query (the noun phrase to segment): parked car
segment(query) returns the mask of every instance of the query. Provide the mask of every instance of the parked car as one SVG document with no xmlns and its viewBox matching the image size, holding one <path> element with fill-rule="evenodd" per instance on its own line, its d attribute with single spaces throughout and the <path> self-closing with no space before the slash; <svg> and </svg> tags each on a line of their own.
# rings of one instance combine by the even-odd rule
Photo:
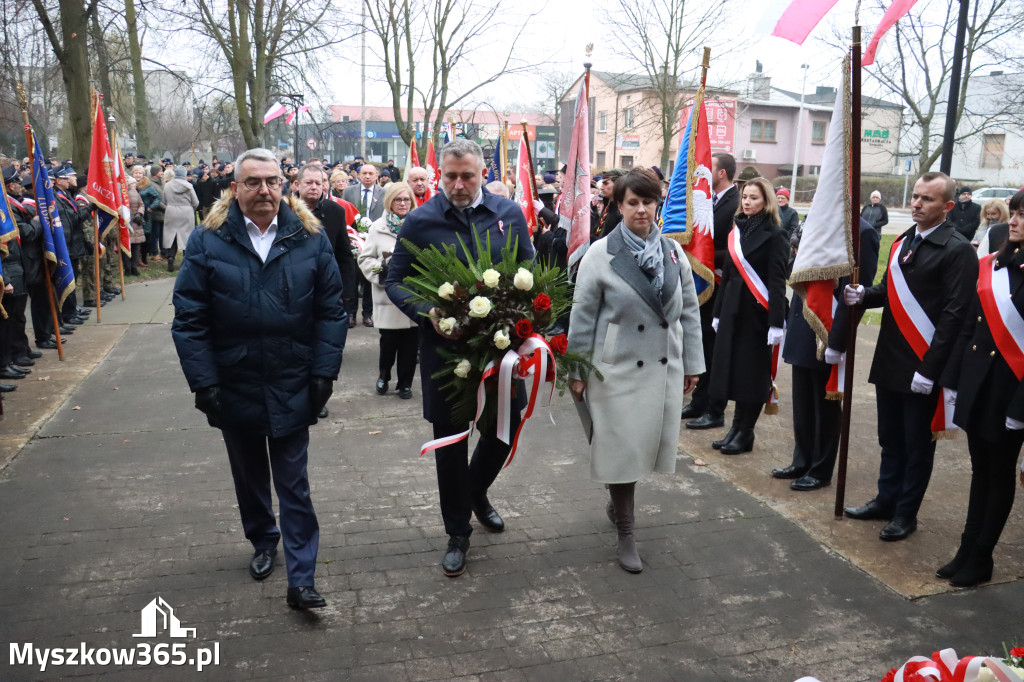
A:
<svg viewBox="0 0 1024 682">
<path fill-rule="evenodd" d="M 982 187 L 972 193 L 972 200 L 976 203 L 981 203 L 993 198 L 999 198 L 1008 201 L 1015 193 L 1019 191 L 1019 188 L 1007 187 Z"/>
</svg>

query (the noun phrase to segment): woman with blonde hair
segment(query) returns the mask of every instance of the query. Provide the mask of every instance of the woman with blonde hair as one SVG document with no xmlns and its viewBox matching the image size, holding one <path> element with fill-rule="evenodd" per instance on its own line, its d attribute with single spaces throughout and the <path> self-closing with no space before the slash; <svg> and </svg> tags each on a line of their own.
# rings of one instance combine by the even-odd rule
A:
<svg viewBox="0 0 1024 682">
<path fill-rule="evenodd" d="M 773 348 L 782 342 L 787 308 L 786 285 L 790 247 L 785 230 L 781 227 L 778 206 L 773 185 L 766 179 L 758 177 L 747 181 L 742 188 L 739 210 L 728 238 L 728 252 L 716 298 L 712 325 L 717 333 L 714 357 L 712 361 L 710 395 L 715 400 L 733 400 L 736 404 L 733 423 L 725 438 L 711 444 L 723 454 L 734 455 L 749 452 L 754 444 L 754 428 L 763 405 L 769 401 L 772 391 Z"/>
<path fill-rule="evenodd" d="M 994 198 L 989 200 L 983 205 L 981 223 L 971 243 L 976 247 L 980 259 L 981 258 L 997 251 L 1006 243 L 1008 235 L 1008 225 L 1010 215 L 1007 204 L 1003 199 Z"/>
</svg>

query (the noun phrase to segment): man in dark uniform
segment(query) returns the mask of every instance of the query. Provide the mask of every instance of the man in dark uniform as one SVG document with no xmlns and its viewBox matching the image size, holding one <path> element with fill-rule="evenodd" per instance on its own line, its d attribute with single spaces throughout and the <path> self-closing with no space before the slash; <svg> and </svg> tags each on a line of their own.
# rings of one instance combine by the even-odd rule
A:
<svg viewBox="0 0 1024 682">
<path fill-rule="evenodd" d="M 422 248 L 457 244 L 459 236 L 474 251 L 477 234 L 484 245 L 490 240 L 492 257 L 497 260 L 507 241 L 518 239 L 517 261 L 533 259 L 534 251 L 522 210 L 515 202 L 487 192 L 483 187 L 487 168 L 479 145 L 464 139 L 455 139 L 440 150 L 441 182 L 444 192 L 410 213 L 401 229 L 386 281 L 386 290 L 389 297 L 406 315 L 420 324 L 420 352 L 424 418 L 432 423 L 435 439 L 460 433 L 468 428 L 466 423 L 452 423 L 449 408 L 441 387 L 444 382 L 431 376 L 445 364 L 438 349 L 453 347 L 451 341 L 458 337 L 458 331 L 447 333 L 441 331 L 434 310 L 413 301 L 410 294 L 403 290 L 403 280 L 413 273 L 414 258 L 402 243 L 406 239 Z M 472 530 L 470 514 L 475 513 L 479 522 L 491 531 L 502 532 L 505 523 L 488 501 L 487 492 L 507 458 L 511 446 L 498 440 L 492 426 L 487 433 L 483 428 L 472 458 L 468 463 L 468 439 L 435 450 L 441 511 L 446 531 L 450 538 L 442 563 L 444 574 L 453 577 L 463 574 Z M 519 391 L 511 410 L 511 433 L 517 429 L 526 391 Z"/>
<path fill-rule="evenodd" d="M 972 201 L 972 188 L 964 186 L 957 189 L 957 202 L 953 209 L 949 212 L 947 220 L 954 226 L 956 230 L 968 240 L 972 241 L 980 225 L 981 217 L 981 206 Z"/>
<path fill-rule="evenodd" d="M 930 479 L 935 449 L 931 424 L 943 389 L 936 385 L 945 368 L 972 302 L 978 279 L 978 258 L 971 244 L 946 221 L 946 215 L 954 206 L 955 183 L 944 173 L 928 172 L 915 182 L 911 206 L 915 225 L 900 236 L 897 267 L 887 261 L 887 277 L 871 288 L 846 286 L 844 296 L 847 305 L 863 304 L 865 308 L 883 307 L 882 321 L 868 381 L 876 385 L 877 419 L 881 458 L 877 496 L 863 506 L 846 508 L 847 517 L 864 520 L 881 519 L 891 520 L 880 532 L 881 540 L 900 541 L 917 529 L 917 515 Z M 889 288 L 887 279 L 899 275 L 906 285 Z M 927 348 L 920 358 L 914 347 Z"/>
<path fill-rule="evenodd" d="M 54 194 L 59 215 L 63 228 L 68 251 L 76 281 L 81 279 L 81 260 L 86 254 L 85 230 L 87 222 L 92 219 L 89 206 L 76 202 L 77 188 L 77 174 L 71 166 L 65 166 L 54 172 Z M 81 323 L 82 319 L 77 315 L 77 297 L 73 290 L 65 299 L 61 312 L 61 318 L 64 323 Z M 63 327 L 60 332 L 66 335 L 74 332 L 70 327 Z"/>
<path fill-rule="evenodd" d="M 716 288 L 714 294 L 700 307 L 706 372 L 701 376 L 690 402 L 682 411 L 681 418 L 687 421 L 686 428 L 699 430 L 724 427 L 724 413 L 727 401 L 712 400 L 709 394 L 710 377 L 716 334 L 712 326 L 714 305 L 717 294 L 717 285 L 724 264 L 728 257 L 728 235 L 733 226 L 736 213 L 739 206 L 740 193 L 733 183 L 736 170 L 735 159 L 729 153 L 717 152 L 712 157 L 714 237 Z"/>
</svg>

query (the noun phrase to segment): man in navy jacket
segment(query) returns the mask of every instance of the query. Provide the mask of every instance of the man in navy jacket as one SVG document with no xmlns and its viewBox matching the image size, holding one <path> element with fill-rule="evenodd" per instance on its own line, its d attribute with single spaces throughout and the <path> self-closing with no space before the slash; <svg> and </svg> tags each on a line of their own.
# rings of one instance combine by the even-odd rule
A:
<svg viewBox="0 0 1024 682">
<path fill-rule="evenodd" d="M 282 199 L 283 178 L 272 151 L 254 148 L 237 157 L 231 191 L 213 206 L 204 224 L 191 234 L 174 290 L 175 317 L 171 333 L 189 386 L 196 396 L 196 407 L 206 414 L 211 425 L 221 429 L 232 471 L 243 528 L 255 551 L 248 570 L 254 579 L 263 580 L 273 572 L 277 543 L 283 539 L 288 577 L 287 603 L 294 608 L 318 608 L 327 604 L 313 587 L 320 528 L 311 502 L 307 471 L 308 430 L 329 398 L 340 367 L 347 332 L 346 315 L 341 302 L 342 285 L 334 253 L 316 218 L 296 198 Z M 279 531 L 272 507 L 271 476 L 277 491 L 281 518 Z"/>
<path fill-rule="evenodd" d="M 402 243 L 407 240 L 419 247 L 457 245 L 459 236 L 476 257 L 476 234 L 485 245 L 489 236 L 492 257 L 498 261 L 507 240 L 518 240 L 516 258 L 521 261 L 533 259 L 534 250 L 522 210 L 515 202 L 487 192 L 482 186 L 486 176 L 486 167 L 480 146 L 466 139 L 456 139 L 440 149 L 441 185 L 443 191 L 409 214 L 398 236 L 398 244 L 391 259 L 386 284 L 387 295 L 405 314 L 420 323 L 420 355 L 424 418 L 432 423 L 435 439 L 463 432 L 469 425 L 453 423 L 440 383 L 431 376 L 445 364 L 437 349 L 451 346 L 455 336 L 441 332 L 432 309 L 411 299 L 411 295 L 401 288 L 404 278 L 415 273 L 412 267 L 415 259 Z M 480 523 L 491 531 L 502 532 L 504 523 L 487 498 L 487 492 L 506 460 L 510 447 L 482 429 L 479 441 L 469 462 L 467 439 L 435 450 L 441 511 L 450 542 L 441 564 L 445 574 L 452 577 L 463 574 L 471 530 L 470 513 L 475 513 Z M 520 390 L 518 401 L 513 405 L 511 431 L 515 432 L 518 426 L 524 392 Z"/>
</svg>

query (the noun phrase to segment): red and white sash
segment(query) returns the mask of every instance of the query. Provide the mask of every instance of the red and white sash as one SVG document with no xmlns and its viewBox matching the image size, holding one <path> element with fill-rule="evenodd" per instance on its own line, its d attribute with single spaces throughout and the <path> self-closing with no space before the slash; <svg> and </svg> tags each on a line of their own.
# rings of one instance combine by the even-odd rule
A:
<svg viewBox="0 0 1024 682">
<path fill-rule="evenodd" d="M 930 346 L 935 330 L 934 326 L 924 310 L 913 295 L 900 267 L 899 254 L 905 237 L 897 240 L 892 246 L 887 273 L 887 296 L 889 307 L 898 327 L 919 360 L 923 359 Z M 952 421 L 955 402 L 955 393 L 951 390 L 943 387 L 931 425 L 933 438 L 940 438 L 946 431 L 951 435 L 958 428 Z"/>
<path fill-rule="evenodd" d="M 1011 299 L 1008 268 L 994 269 L 996 254 L 990 254 L 981 260 L 979 274 L 978 293 L 989 329 L 1000 353 L 1019 381 L 1024 379 L 1024 321 Z"/>
<path fill-rule="evenodd" d="M 831 366 L 830 374 L 826 384 L 826 398 L 833 400 L 842 400 L 845 389 L 845 353 L 843 353 L 839 363 Z M 833 295 L 832 306 L 833 325 L 838 308 L 838 302 Z"/>
</svg>

